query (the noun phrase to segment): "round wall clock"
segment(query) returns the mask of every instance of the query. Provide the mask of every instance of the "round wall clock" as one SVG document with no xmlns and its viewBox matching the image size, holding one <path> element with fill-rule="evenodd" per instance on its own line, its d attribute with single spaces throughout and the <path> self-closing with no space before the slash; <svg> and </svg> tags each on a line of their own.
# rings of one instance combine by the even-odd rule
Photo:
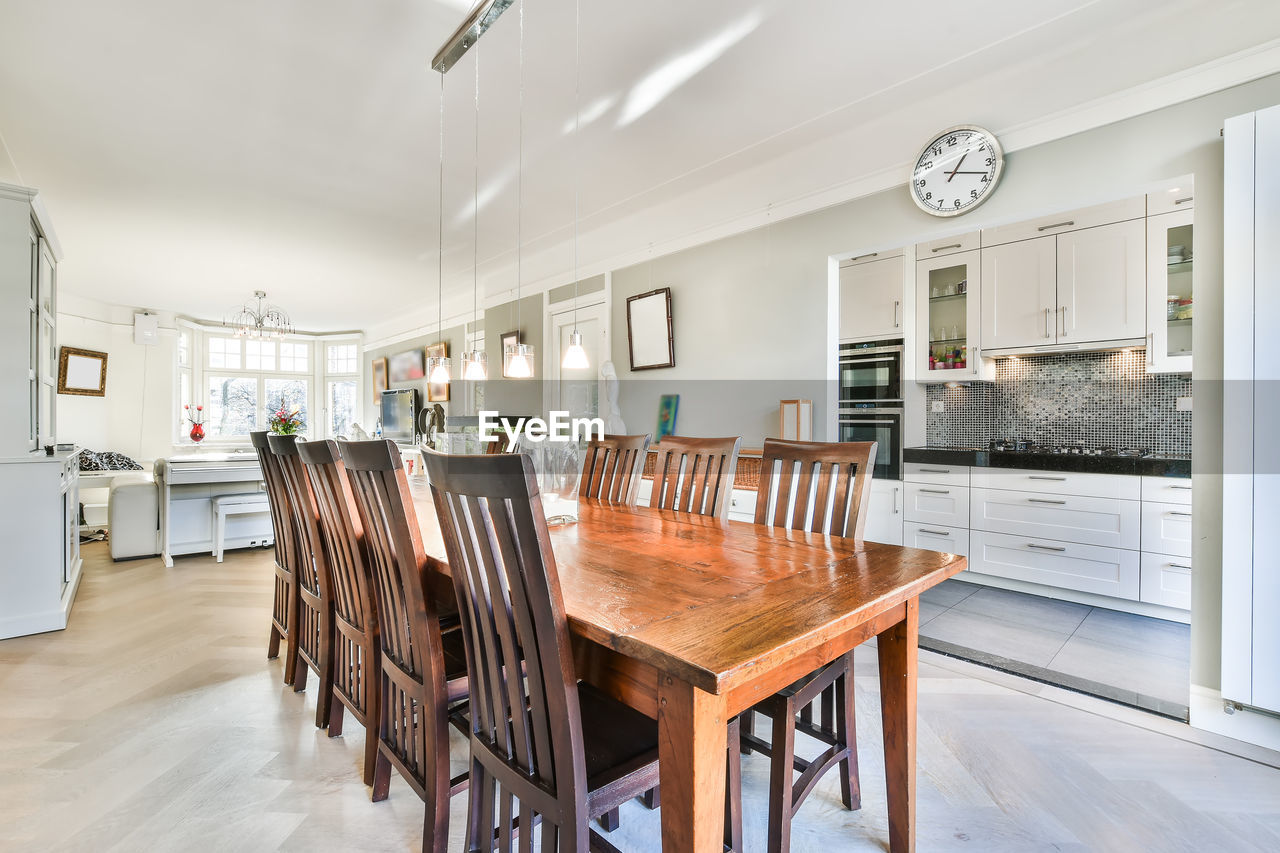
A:
<svg viewBox="0 0 1280 853">
<path fill-rule="evenodd" d="M 948 217 L 965 213 L 977 207 L 993 193 L 1001 177 L 1003 166 L 1003 152 L 993 133 L 977 126 L 961 125 L 944 130 L 926 145 L 917 158 L 910 185 L 911 197 L 919 208 L 935 216 Z"/>
</svg>

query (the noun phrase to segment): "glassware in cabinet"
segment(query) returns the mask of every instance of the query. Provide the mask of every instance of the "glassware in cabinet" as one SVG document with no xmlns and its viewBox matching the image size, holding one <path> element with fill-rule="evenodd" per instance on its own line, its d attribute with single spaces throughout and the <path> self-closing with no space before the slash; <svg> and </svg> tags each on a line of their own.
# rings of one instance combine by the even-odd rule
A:
<svg viewBox="0 0 1280 853">
<path fill-rule="evenodd" d="M 942 382 L 982 378 L 983 369 L 978 340 L 980 325 L 979 301 L 981 289 L 979 280 L 981 268 L 979 251 L 973 250 L 939 257 L 922 259 L 917 262 L 917 380 L 927 382 Z"/>
</svg>

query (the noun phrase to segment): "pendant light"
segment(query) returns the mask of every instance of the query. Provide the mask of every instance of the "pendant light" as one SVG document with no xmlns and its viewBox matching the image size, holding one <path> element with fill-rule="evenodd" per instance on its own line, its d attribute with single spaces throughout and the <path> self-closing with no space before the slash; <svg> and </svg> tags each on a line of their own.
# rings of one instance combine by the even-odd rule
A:
<svg viewBox="0 0 1280 853">
<path fill-rule="evenodd" d="M 479 47 L 477 43 L 475 57 L 475 148 L 473 198 L 473 329 L 478 323 L 478 190 L 480 113 L 479 108 L 480 76 Z M 487 379 L 487 357 L 484 351 L 479 349 L 473 349 L 464 353 L 464 367 L 463 378 L 468 381 L 483 381 Z"/>
<path fill-rule="evenodd" d="M 437 288 L 438 293 L 437 342 L 441 342 L 443 335 L 442 291 L 443 287 L 443 229 L 444 155 L 444 125 L 445 103 L 444 74 L 441 72 L 440 83 L 439 116 L 439 192 L 438 219 L 438 265 Z M 433 384 L 448 384 L 451 380 L 451 360 L 446 356 L 432 356 L 427 359 L 427 369 L 428 381 Z"/>
<path fill-rule="evenodd" d="M 582 344 L 582 336 L 577 327 L 578 280 L 578 242 L 581 164 L 580 155 L 575 165 L 574 258 L 573 274 L 574 278 L 574 324 L 561 366 L 566 369 L 582 370 L 589 367 L 589 360 Z M 574 138 L 580 154 L 580 114 L 579 110 L 580 68 L 580 0 L 575 0 L 575 51 Z"/>
<path fill-rule="evenodd" d="M 532 345 L 519 342 L 522 272 L 523 159 L 524 73 L 524 1 L 520 0 L 519 11 L 519 66 L 517 200 L 517 279 L 516 284 L 517 342 L 504 348 L 503 358 L 504 364 L 503 375 L 509 378 L 528 378 L 533 377 L 534 349 Z"/>
</svg>

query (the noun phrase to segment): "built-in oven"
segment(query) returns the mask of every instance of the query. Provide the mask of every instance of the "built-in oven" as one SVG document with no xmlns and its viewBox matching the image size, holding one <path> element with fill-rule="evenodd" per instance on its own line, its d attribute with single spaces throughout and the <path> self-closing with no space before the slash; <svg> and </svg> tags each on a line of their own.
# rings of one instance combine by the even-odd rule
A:
<svg viewBox="0 0 1280 853">
<path fill-rule="evenodd" d="M 901 339 L 840 344 L 838 365 L 840 404 L 898 402 L 903 399 L 902 384 L 904 346 Z"/>
<path fill-rule="evenodd" d="M 903 411 L 900 400 L 895 405 L 879 405 L 872 403 L 841 404 L 838 416 L 838 435 L 841 442 L 876 441 L 877 445 L 872 477 L 879 479 L 900 480 L 902 476 Z"/>
</svg>

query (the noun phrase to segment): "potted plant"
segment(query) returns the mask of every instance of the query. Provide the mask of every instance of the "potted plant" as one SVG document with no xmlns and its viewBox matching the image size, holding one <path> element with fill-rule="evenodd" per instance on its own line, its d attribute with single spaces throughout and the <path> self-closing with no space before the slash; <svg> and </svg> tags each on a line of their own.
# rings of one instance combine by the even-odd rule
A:
<svg viewBox="0 0 1280 853">
<path fill-rule="evenodd" d="M 270 417 L 269 424 L 271 432 L 280 435 L 290 435 L 298 433 L 305 428 L 305 423 L 299 406 L 295 406 L 291 409 L 287 408 L 283 400 Z"/>
<path fill-rule="evenodd" d="M 199 444 L 205 437 L 205 431 L 203 426 L 204 416 L 203 405 L 199 404 L 195 406 L 193 411 L 191 404 L 184 404 L 185 419 L 191 423 L 191 428 L 189 436 L 193 443 Z"/>
</svg>

